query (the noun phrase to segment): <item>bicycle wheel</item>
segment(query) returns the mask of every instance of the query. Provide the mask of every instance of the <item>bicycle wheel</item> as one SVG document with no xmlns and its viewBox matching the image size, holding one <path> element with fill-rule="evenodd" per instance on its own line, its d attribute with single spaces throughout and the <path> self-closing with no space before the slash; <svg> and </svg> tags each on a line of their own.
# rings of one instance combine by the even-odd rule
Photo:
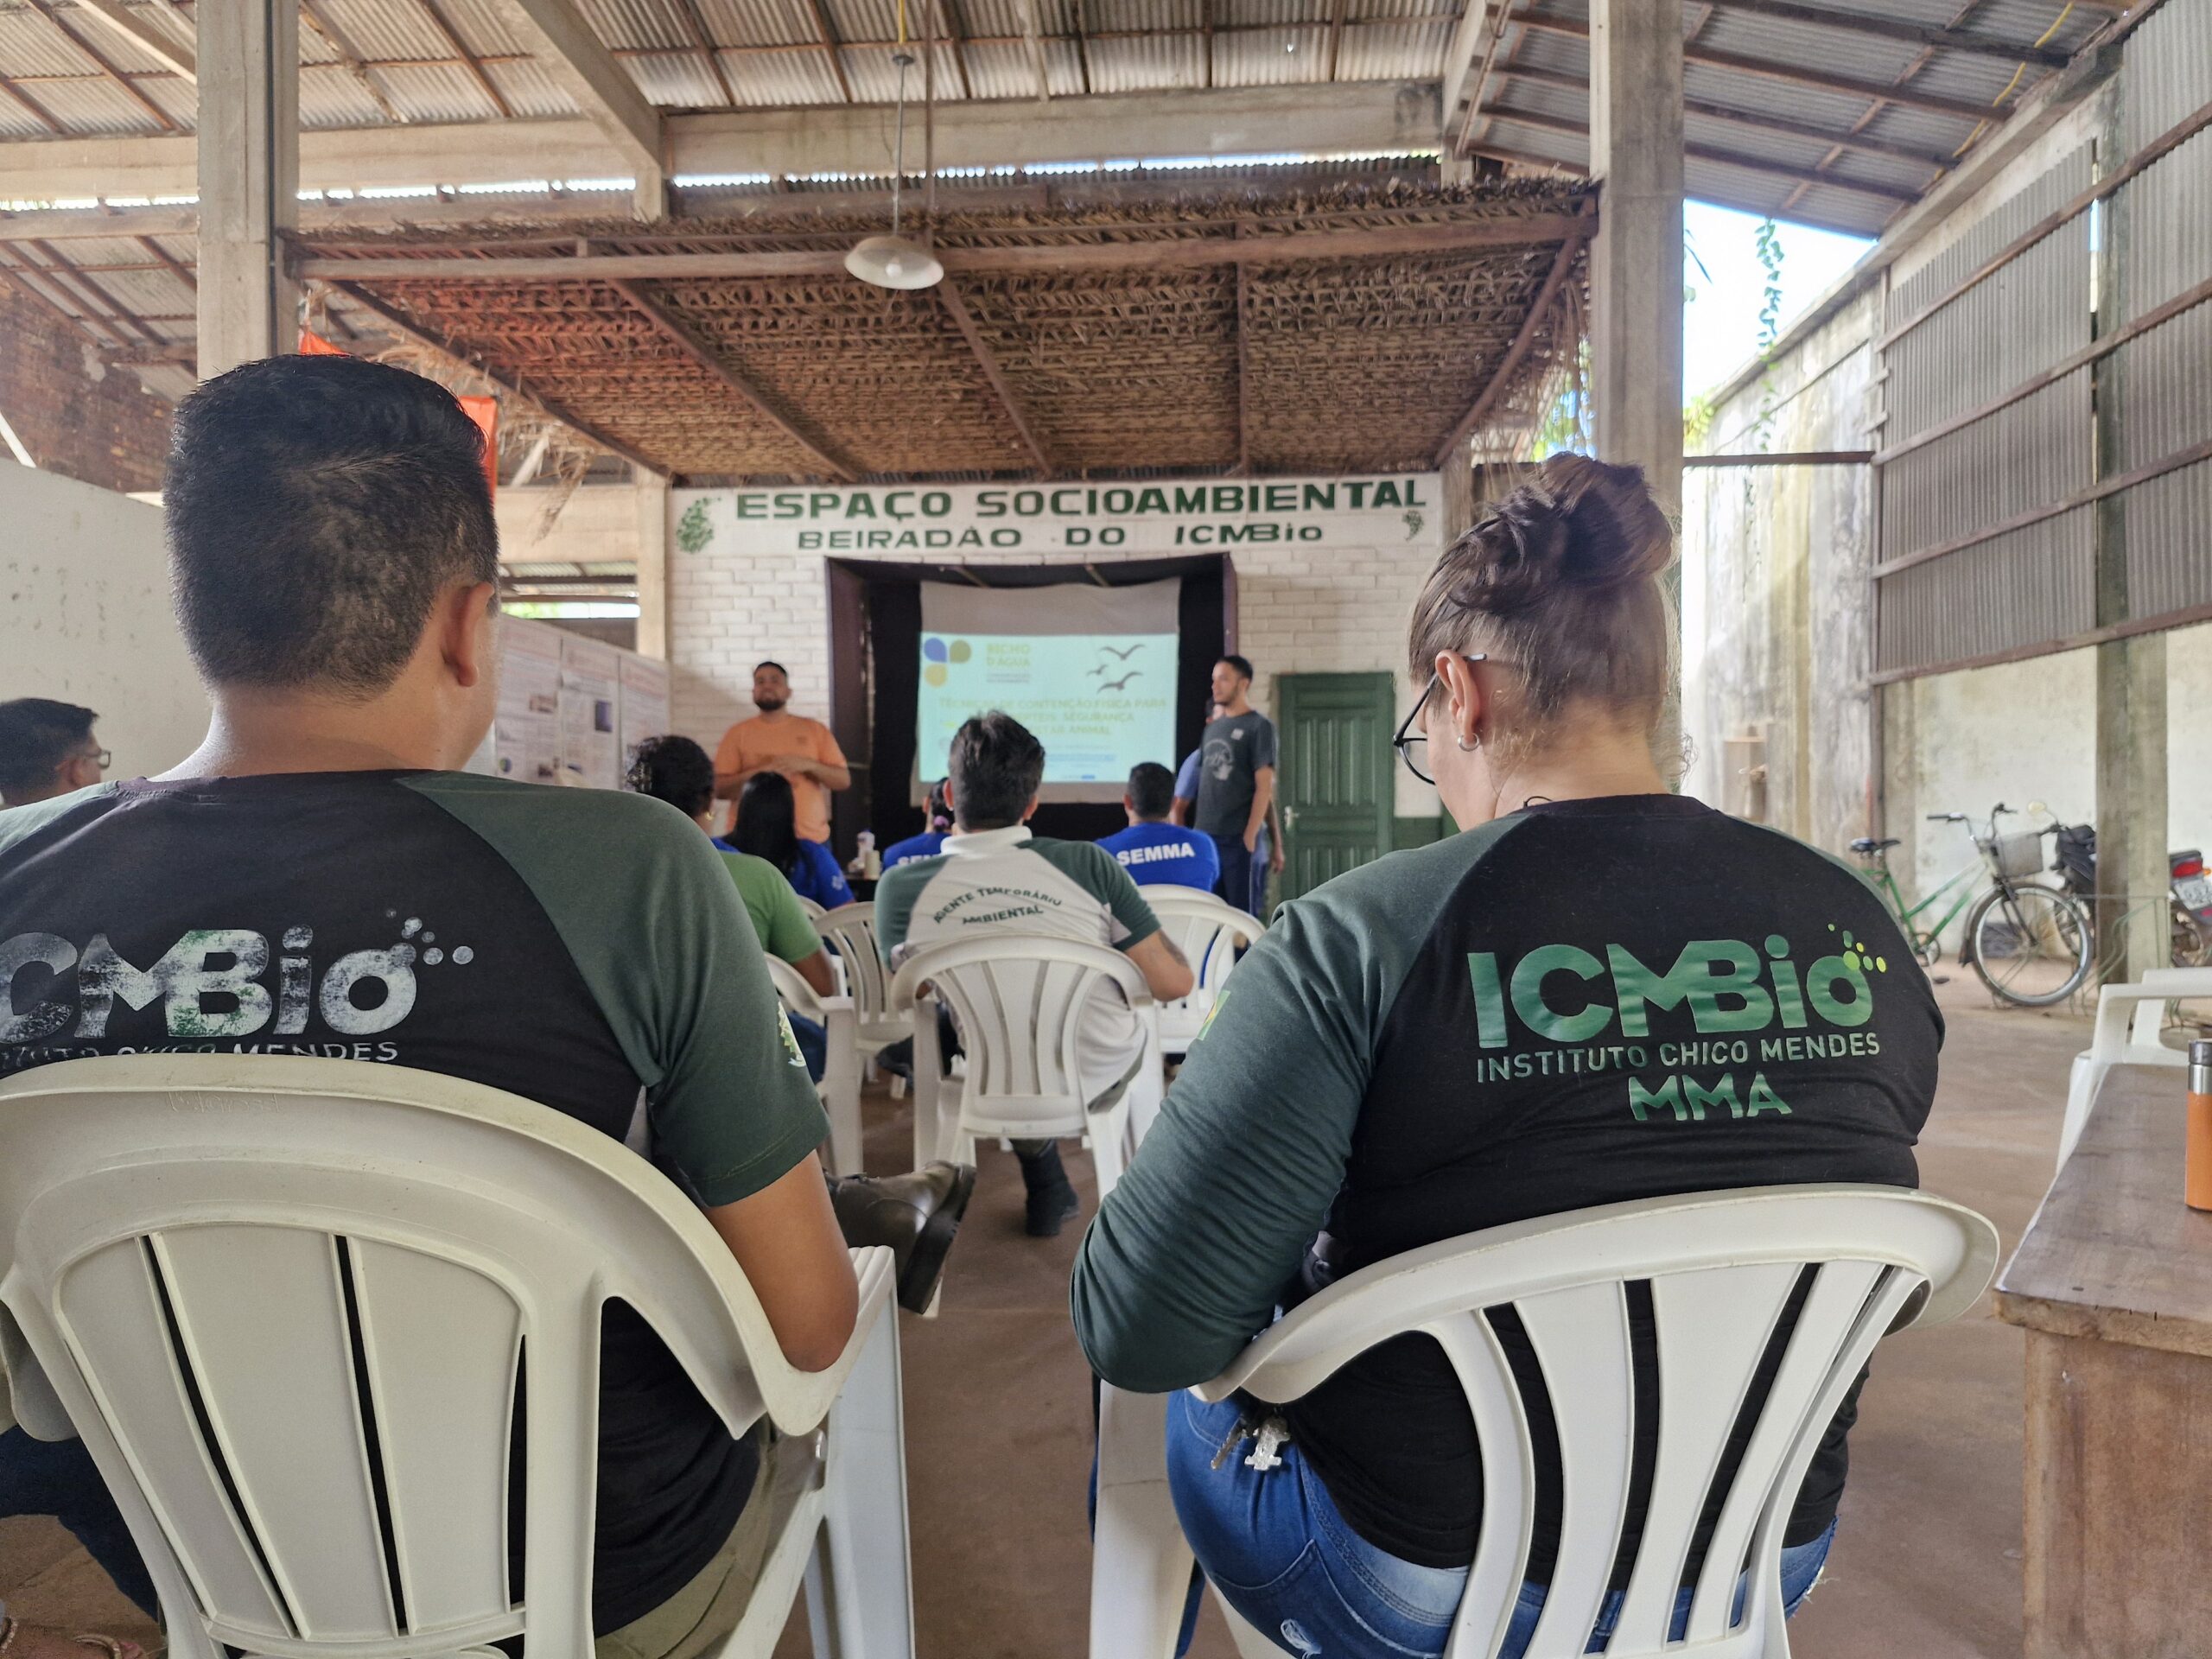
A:
<svg viewBox="0 0 2212 1659">
<path fill-rule="evenodd" d="M 2065 1000 L 2084 982 L 2092 966 L 2093 932 L 2088 914 L 2072 897 L 2037 884 L 1993 888 L 1977 900 L 1965 927 L 1974 969 L 1995 997 L 2021 1007 L 2045 1007 Z"/>
</svg>

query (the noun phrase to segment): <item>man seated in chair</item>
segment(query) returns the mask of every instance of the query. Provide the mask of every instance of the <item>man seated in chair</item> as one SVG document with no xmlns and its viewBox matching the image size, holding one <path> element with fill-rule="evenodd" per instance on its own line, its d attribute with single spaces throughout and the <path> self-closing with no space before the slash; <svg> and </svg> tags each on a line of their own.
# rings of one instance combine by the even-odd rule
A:
<svg viewBox="0 0 2212 1659">
<path fill-rule="evenodd" d="M 178 409 L 164 499 L 178 619 L 214 709 L 201 748 L 162 778 L 106 783 L 0 817 L 0 1074 L 87 1056 L 152 1051 L 321 1056 L 432 1071 L 523 1095 L 621 1140 L 642 1098 L 662 1164 L 701 1207 L 745 1273 L 788 1360 L 804 1370 L 830 1366 L 855 1329 L 858 1297 L 848 1243 L 891 1243 L 902 1256 L 901 1301 L 925 1305 L 971 1173 L 944 1166 L 894 1182 L 826 1184 L 815 1154 L 828 1125 L 781 1017 L 754 931 L 720 854 L 679 810 L 624 791 L 550 789 L 460 772 L 493 721 L 499 623 L 497 541 L 480 432 L 448 391 L 404 371 L 346 357 L 262 359 L 207 382 Z M 613 1304 L 602 1330 L 593 1621 L 601 1656 L 657 1659 L 736 1621 L 757 1571 L 770 1506 L 761 1436 L 734 1440 L 638 1313 Z"/>
<path fill-rule="evenodd" d="M 885 873 L 875 897 L 879 946 L 894 970 L 918 947 L 990 934 L 1038 935 L 1108 945 L 1127 953 L 1156 999 L 1168 1001 L 1187 995 L 1194 983 L 1191 969 L 1122 867 L 1098 844 L 1033 837 L 1026 823 L 1038 808 L 1046 754 L 1036 737 L 1009 715 L 995 711 L 965 721 L 953 739 L 946 786 L 956 824 L 938 855 L 909 861 Z M 1101 989 L 1085 1010 L 1078 1039 L 1085 1090 L 1094 1100 L 1129 1082 L 1142 1057 L 1143 1027 L 1116 991 Z M 1027 1229 L 1033 1236 L 1054 1236 L 1079 1207 L 1053 1141 L 1016 1141 L 1027 1188 Z"/>
<path fill-rule="evenodd" d="M 1668 523 L 1635 469 L 1558 455 L 1485 515 L 1438 561 L 1414 608 L 1408 658 L 1422 692 L 1397 741 L 1415 776 L 1433 783 L 1463 833 L 1352 870 L 1288 905 L 1239 968 L 1152 1128 L 1084 1241 L 1071 1288 L 1077 1333 L 1100 1375 L 1131 1392 L 1183 1390 L 1216 1376 L 1286 1306 L 1418 1248 L 1499 1226 L 1623 1201 L 1792 1183 L 1917 1184 L 1912 1146 L 1933 1100 L 1942 1023 L 1929 986 L 1877 897 L 1854 871 L 1813 849 L 1672 792 L 1656 760 L 1669 690 Z M 1249 1624 L 1301 1654 L 1439 1656 L 1447 1643 L 1484 1516 L 1483 1458 L 1461 1378 L 1437 1341 L 1410 1334 L 1371 1347 L 1293 1402 L 1172 1401 L 1165 1456 L 1178 1517 L 1205 1573 Z M 1785 1498 L 1779 1590 L 1791 1611 L 1811 1589 L 1834 1536 L 1857 1389 L 1826 1428 L 1802 1485 Z M 1502 1659 L 1520 1659 L 1535 1630 L 1560 1545 L 1563 1481 L 1556 1461 L 1538 1460 L 1528 1576 L 1510 1605 L 1471 1610 L 1510 1618 Z M 1535 1376 L 1539 1359 L 1517 1317 L 1492 1323 L 1517 1376 Z M 1626 1302 L 1637 1372 L 1653 1361 L 1656 1322 L 1632 1287 Z M 1638 1406 L 1630 1465 L 1651 1478 L 1658 1414 Z M 1603 1649 L 1619 1617 L 1626 1577 L 1617 1573 L 1594 1620 L 1590 1650 Z M 1541 1387 L 1523 1392 L 1538 1446 L 1556 1426 Z M 1632 1505 L 1618 1560 L 1634 1563 L 1644 1512 Z"/>
</svg>

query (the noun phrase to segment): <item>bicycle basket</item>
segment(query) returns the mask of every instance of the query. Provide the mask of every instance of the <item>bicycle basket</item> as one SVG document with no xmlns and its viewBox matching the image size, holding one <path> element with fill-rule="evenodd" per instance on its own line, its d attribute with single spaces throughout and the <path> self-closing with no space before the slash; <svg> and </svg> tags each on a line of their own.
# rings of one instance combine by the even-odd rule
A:
<svg viewBox="0 0 2212 1659">
<path fill-rule="evenodd" d="M 2043 868 L 2042 836 L 2036 832 L 2024 832 L 1996 837 L 1991 855 L 1999 874 L 2007 879 L 2023 879 L 2039 874 Z"/>
</svg>

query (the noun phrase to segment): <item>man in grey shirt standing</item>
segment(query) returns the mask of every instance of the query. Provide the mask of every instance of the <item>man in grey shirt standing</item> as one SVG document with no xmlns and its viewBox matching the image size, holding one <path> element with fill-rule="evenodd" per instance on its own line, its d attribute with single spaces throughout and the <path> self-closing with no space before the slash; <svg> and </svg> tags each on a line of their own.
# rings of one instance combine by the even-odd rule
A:
<svg viewBox="0 0 2212 1659">
<path fill-rule="evenodd" d="M 1220 712 L 1205 729 L 1193 826 L 1213 839 L 1220 856 L 1221 874 L 1214 892 L 1224 900 L 1255 915 L 1262 913 L 1268 861 L 1255 855 L 1274 794 L 1278 742 L 1273 721 L 1255 709 L 1248 698 L 1254 671 L 1249 659 L 1231 653 L 1218 660 L 1212 670 L 1212 690 Z"/>
</svg>

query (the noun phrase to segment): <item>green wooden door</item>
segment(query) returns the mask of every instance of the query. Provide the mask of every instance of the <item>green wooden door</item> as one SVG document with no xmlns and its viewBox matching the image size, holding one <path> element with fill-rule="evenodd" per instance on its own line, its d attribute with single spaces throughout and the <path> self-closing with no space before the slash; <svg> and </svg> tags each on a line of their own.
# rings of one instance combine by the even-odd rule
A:
<svg viewBox="0 0 2212 1659">
<path fill-rule="evenodd" d="M 1287 855 L 1281 897 L 1293 899 L 1389 851 L 1393 819 L 1393 677 L 1387 673 L 1315 673 L 1281 675 L 1276 679 L 1281 762 L 1278 773 Z"/>
</svg>

